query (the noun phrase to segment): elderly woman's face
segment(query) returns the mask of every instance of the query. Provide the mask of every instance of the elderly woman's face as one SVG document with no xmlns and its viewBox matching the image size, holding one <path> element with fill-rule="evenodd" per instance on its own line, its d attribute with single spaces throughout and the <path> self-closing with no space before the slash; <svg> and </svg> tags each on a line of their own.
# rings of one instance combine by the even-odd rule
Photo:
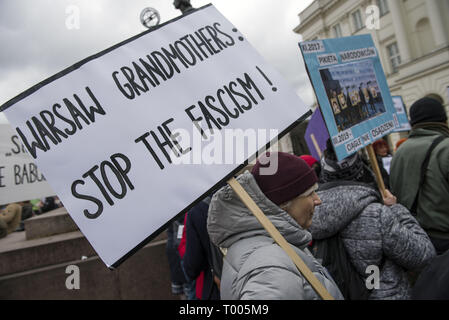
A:
<svg viewBox="0 0 449 320">
<path fill-rule="evenodd" d="M 321 205 L 321 201 L 319 197 L 316 192 L 312 192 L 309 196 L 300 196 L 294 199 L 286 210 L 303 229 L 308 229 L 311 225 L 315 206 Z"/>
</svg>

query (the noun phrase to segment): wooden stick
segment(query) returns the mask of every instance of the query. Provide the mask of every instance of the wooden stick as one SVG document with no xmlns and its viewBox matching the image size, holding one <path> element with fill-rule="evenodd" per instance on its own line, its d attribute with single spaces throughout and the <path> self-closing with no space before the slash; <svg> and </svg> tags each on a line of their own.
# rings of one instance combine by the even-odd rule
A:
<svg viewBox="0 0 449 320">
<path fill-rule="evenodd" d="M 375 174 L 378 187 L 381 192 L 381 195 L 384 196 L 385 192 L 385 187 L 384 183 L 378 164 L 372 143 L 366 147 L 369 157 L 371 164 Z"/>
<path fill-rule="evenodd" d="M 232 178 L 227 182 L 240 198 L 242 201 L 255 216 L 265 229 L 281 248 L 285 251 L 295 264 L 297 268 L 323 300 L 335 300 L 326 289 L 297 254 L 291 246 L 279 232 L 261 210 L 240 184 L 235 178 Z"/>
<path fill-rule="evenodd" d="M 311 134 L 310 136 L 315 148 L 318 155 L 321 160 L 322 154 L 322 153 L 317 142 L 314 134 Z"/>
</svg>

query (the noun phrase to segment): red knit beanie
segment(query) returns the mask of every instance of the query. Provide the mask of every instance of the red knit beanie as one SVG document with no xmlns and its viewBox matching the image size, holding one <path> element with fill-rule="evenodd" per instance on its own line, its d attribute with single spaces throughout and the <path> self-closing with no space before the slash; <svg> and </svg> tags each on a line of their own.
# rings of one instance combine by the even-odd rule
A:
<svg viewBox="0 0 449 320">
<path fill-rule="evenodd" d="M 312 156 L 308 155 L 303 155 L 299 157 L 304 160 L 311 168 L 313 164 L 318 162 L 319 161 Z"/>
<path fill-rule="evenodd" d="M 314 170 L 310 168 L 306 162 L 297 156 L 281 152 L 275 153 L 267 153 L 264 158 L 261 165 L 260 157 L 257 161 L 251 172 L 263 193 L 276 205 L 280 205 L 293 199 L 302 194 L 319 181 Z M 269 175 L 261 173 L 261 168 L 268 168 L 275 165 L 272 161 L 277 161 L 277 169 L 274 174 Z"/>
</svg>

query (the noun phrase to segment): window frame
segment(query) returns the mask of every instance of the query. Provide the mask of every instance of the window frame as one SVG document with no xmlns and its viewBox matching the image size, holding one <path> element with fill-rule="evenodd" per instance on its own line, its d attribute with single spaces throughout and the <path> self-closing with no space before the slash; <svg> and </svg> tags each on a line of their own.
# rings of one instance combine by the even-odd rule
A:
<svg viewBox="0 0 449 320">
<path fill-rule="evenodd" d="M 387 0 L 377 0 L 376 2 L 379 9 L 380 18 L 381 17 L 382 17 L 390 12 L 389 6 Z"/>
<path fill-rule="evenodd" d="M 335 24 L 332 28 L 332 32 L 333 30 L 334 36 L 335 38 L 339 38 L 343 37 L 342 29 L 340 23 Z"/>
<path fill-rule="evenodd" d="M 402 63 L 402 61 L 399 49 L 398 43 L 395 41 L 386 46 L 387 53 L 389 60 L 392 73 L 394 73 L 398 72 L 399 67 Z M 394 47 L 396 52 L 392 52 Z"/>
<path fill-rule="evenodd" d="M 356 32 L 363 29 L 365 26 L 360 9 L 355 10 L 357 11 L 352 12 L 352 14 L 351 14 L 355 31 Z"/>
</svg>

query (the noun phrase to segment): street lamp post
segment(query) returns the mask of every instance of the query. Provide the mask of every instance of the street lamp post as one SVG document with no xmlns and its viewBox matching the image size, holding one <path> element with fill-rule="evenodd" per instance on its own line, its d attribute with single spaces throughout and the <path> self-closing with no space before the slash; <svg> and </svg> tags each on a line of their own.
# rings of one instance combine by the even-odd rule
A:
<svg viewBox="0 0 449 320">
<path fill-rule="evenodd" d="M 156 26 L 160 23 L 160 16 L 159 12 L 156 9 L 149 7 L 143 9 L 140 15 L 140 18 L 142 25 L 149 29 Z"/>
</svg>

